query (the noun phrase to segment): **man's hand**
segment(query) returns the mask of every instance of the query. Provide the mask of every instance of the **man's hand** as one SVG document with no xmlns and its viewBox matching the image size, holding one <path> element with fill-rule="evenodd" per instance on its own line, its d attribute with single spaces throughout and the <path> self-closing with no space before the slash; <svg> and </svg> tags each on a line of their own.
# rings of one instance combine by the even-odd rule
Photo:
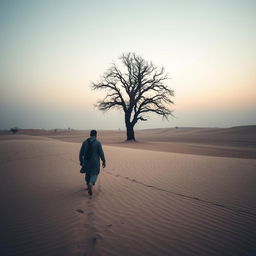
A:
<svg viewBox="0 0 256 256">
<path fill-rule="evenodd" d="M 103 169 L 104 168 L 106 167 L 106 163 L 104 161 L 102 164 Z"/>
</svg>

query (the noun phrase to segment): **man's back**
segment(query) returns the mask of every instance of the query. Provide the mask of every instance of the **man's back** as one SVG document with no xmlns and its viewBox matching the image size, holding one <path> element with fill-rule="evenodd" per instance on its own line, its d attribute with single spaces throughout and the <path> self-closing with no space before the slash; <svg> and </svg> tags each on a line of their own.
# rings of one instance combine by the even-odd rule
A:
<svg viewBox="0 0 256 256">
<path fill-rule="evenodd" d="M 81 162 L 85 169 L 85 170 L 91 172 L 89 173 L 98 174 L 100 170 L 100 158 L 104 164 L 105 160 L 104 154 L 101 143 L 95 138 L 97 137 L 91 137 L 89 138 L 83 142 L 80 152 L 80 164 Z"/>
</svg>

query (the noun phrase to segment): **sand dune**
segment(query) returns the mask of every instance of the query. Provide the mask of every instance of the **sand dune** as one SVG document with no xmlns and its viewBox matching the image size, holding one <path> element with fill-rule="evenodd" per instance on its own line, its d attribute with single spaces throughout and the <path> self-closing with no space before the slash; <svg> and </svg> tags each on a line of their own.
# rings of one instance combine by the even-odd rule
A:
<svg viewBox="0 0 256 256">
<path fill-rule="evenodd" d="M 65 142 L 52 139 L 29 136 L 21 137 L 15 134 L 16 138 L 0 140 L 1 194 L 1 255 L 153 255 L 254 255 L 256 251 L 256 200 L 255 196 L 256 160 L 193 155 L 109 146 L 104 145 L 107 161 L 107 168 L 102 171 L 91 199 L 83 188 L 83 176 L 79 173 L 78 156 L 80 143 Z"/>
<path fill-rule="evenodd" d="M 177 128 L 157 129 L 137 130 L 136 135 L 137 143 L 129 143 L 125 142 L 126 135 L 124 131 L 99 131 L 99 139 L 106 145 L 158 151 L 202 155 L 206 155 L 224 157 L 230 157 L 256 159 L 256 126 L 244 126 L 229 128 Z M 10 132 L 4 132 L 0 133 L 0 140 L 9 139 L 18 139 L 25 135 L 49 138 L 63 141 L 80 143 L 89 135 L 89 131 L 63 130 L 53 131 L 55 130 L 22 130 L 16 135 L 11 135 Z"/>
</svg>

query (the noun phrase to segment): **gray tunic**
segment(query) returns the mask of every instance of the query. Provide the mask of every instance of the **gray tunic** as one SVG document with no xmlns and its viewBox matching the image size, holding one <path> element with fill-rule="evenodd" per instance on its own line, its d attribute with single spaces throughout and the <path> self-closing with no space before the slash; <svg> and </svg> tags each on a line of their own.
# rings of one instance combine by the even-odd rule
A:
<svg viewBox="0 0 256 256">
<path fill-rule="evenodd" d="M 79 157 L 80 163 L 83 167 L 85 169 L 86 173 L 95 174 L 99 174 L 100 170 L 100 158 L 104 164 L 105 162 L 105 158 L 101 143 L 94 137 L 90 137 L 89 139 L 91 143 L 91 148 L 92 150 L 90 159 L 87 159 L 89 146 L 89 142 L 86 140 L 83 142 L 80 150 Z"/>
</svg>

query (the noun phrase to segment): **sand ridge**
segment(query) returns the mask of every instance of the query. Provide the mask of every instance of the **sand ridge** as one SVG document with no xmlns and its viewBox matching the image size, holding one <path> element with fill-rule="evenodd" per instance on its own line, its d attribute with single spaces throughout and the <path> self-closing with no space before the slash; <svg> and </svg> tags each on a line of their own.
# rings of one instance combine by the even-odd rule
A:
<svg viewBox="0 0 256 256">
<path fill-rule="evenodd" d="M 157 129 L 137 130 L 136 132 L 136 143 L 125 142 L 125 131 L 99 131 L 98 137 L 103 144 L 121 147 L 140 149 L 156 151 L 180 153 L 200 155 L 206 155 L 222 157 L 232 157 L 250 159 L 256 159 L 256 126 L 244 126 L 228 128 L 184 128 L 180 127 L 176 128 Z M 8 132 L 0 132 L 0 140 L 8 139 L 19 139 L 27 137 L 29 139 L 31 135 L 36 136 L 39 138 L 47 138 L 64 141 L 81 143 L 84 140 L 89 136 L 89 131 L 65 130 L 21 130 L 17 134 L 13 135 Z"/>
</svg>

